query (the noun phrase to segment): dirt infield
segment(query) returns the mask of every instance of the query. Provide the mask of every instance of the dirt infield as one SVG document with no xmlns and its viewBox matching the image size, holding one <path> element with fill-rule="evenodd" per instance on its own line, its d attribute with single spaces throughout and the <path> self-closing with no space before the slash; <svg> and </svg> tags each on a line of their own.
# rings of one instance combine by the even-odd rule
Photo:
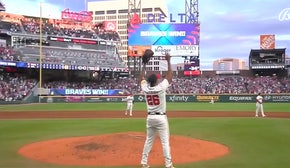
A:
<svg viewBox="0 0 290 168">
<path fill-rule="evenodd" d="M 93 166 L 130 166 L 139 165 L 145 137 L 145 133 L 133 132 L 128 132 L 124 133 L 108 134 L 104 135 L 83 137 L 76 137 L 60 139 L 57 139 L 29 144 L 19 149 L 18 153 L 26 157 L 31 159 L 55 164 L 64 165 Z M 173 135 L 170 137 L 171 143 L 172 156 L 174 164 L 186 163 L 204 160 L 208 160 L 226 155 L 230 151 L 226 146 L 213 142 L 205 141 L 182 136 Z M 159 138 L 156 138 L 151 152 L 149 158 L 150 165 L 163 165 L 163 157 L 161 144 Z"/>
<path fill-rule="evenodd" d="M 97 136 L 79 137 L 56 139 L 28 144 L 19 149 L 18 153 L 23 156 L 31 159 L 55 164 L 64 165 L 95 166 L 130 166 L 139 165 L 141 157 L 141 153 L 145 139 L 145 133 L 133 132 L 124 132 L 126 133 L 109 134 Z M 170 136 L 173 161 L 175 164 L 179 164 L 212 159 L 226 155 L 230 152 L 227 146 L 213 142 L 205 141 L 182 136 L 172 135 Z M 0 112 L 0 119 L 18 119 L 69 118 L 146 118 L 146 112 L 134 112 L 132 116 L 126 116 L 121 112 L 113 111 L 95 112 L 91 111 L 71 112 L 41 111 L 43 112 Z M 203 117 L 254 117 L 254 112 L 193 112 L 180 111 L 176 112 L 168 112 L 168 118 L 174 118 Z M 154 143 L 149 158 L 150 165 L 163 165 L 162 148 L 158 137 Z M 267 118 L 290 118 L 290 113 L 273 113 L 267 112 Z"/>
</svg>

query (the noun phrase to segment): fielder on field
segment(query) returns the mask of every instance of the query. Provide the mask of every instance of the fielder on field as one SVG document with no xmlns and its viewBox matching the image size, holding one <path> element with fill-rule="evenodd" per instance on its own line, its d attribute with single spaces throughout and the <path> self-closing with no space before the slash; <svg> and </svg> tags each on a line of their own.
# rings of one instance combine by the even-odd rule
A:
<svg viewBox="0 0 290 168">
<path fill-rule="evenodd" d="M 134 103 L 134 98 L 133 94 L 131 94 L 127 96 L 125 100 L 127 103 L 126 112 L 125 110 L 125 115 L 127 115 L 129 111 L 129 115 L 132 116 L 133 107 Z"/>
<path fill-rule="evenodd" d="M 262 98 L 261 93 L 258 93 L 257 97 L 256 98 L 256 109 L 255 116 L 258 117 L 259 116 L 259 112 L 261 112 L 262 117 L 263 117 L 267 116 L 264 114 L 263 103 L 263 96 Z"/>
<path fill-rule="evenodd" d="M 145 72 L 146 58 L 143 58 L 143 63 L 142 70 L 140 75 L 141 79 L 141 90 L 145 93 L 145 97 L 147 108 L 147 114 L 148 112 L 146 123 L 146 139 L 143 150 L 142 155 L 141 162 L 142 168 L 149 168 L 148 161 L 148 157 L 152 147 L 155 137 L 156 132 L 158 133 L 160 138 L 163 150 L 163 154 L 166 168 L 174 168 L 172 162 L 171 156 L 169 139 L 170 139 L 168 119 L 166 113 L 166 91 L 170 84 L 172 80 L 172 73 L 170 59 L 170 55 L 166 54 L 165 58 L 167 62 L 168 66 L 168 70 L 164 79 L 158 84 L 158 78 L 156 74 L 151 74 L 145 81 Z"/>
<path fill-rule="evenodd" d="M 210 101 L 211 104 L 214 104 L 214 98 L 212 97 Z"/>
</svg>

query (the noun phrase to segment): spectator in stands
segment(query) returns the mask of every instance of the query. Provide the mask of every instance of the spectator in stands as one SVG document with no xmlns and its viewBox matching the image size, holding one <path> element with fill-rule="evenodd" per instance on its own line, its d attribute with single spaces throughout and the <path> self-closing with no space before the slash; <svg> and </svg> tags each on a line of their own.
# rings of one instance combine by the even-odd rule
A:
<svg viewBox="0 0 290 168">
<path fill-rule="evenodd" d="M 262 93 L 290 93 L 290 80 L 284 79 L 283 84 L 275 77 L 256 77 L 254 78 L 238 76 L 233 76 L 231 77 L 225 77 L 205 78 L 201 77 L 193 78 L 175 78 L 167 91 L 170 94 L 255 94 L 259 91 Z M 47 88 L 73 88 L 104 89 L 124 89 L 131 93 L 140 93 L 141 91 L 140 87 L 134 84 L 137 80 L 134 78 L 127 79 L 119 79 L 117 83 L 114 79 L 104 79 L 103 81 L 95 82 L 70 82 L 58 81 L 46 83 L 45 86 Z M 260 86 L 257 89 L 257 83 Z"/>
<path fill-rule="evenodd" d="M 0 60 L 15 61 L 20 61 L 20 55 L 17 54 L 13 49 L 13 48 L 8 45 L 6 46 L 0 45 Z"/>
<path fill-rule="evenodd" d="M 17 101 L 21 100 L 27 96 L 31 92 L 32 88 L 36 86 L 37 82 L 35 79 L 27 79 L 26 77 L 22 76 L 18 77 L 14 77 L 8 74 L 0 74 L 0 101 L 5 101 L 9 102 L 13 101 Z"/>
</svg>

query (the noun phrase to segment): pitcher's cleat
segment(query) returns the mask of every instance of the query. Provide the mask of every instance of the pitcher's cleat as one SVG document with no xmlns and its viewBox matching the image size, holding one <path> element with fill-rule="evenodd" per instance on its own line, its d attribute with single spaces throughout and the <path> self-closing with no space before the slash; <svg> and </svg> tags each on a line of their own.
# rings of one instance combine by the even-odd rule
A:
<svg viewBox="0 0 290 168">
<path fill-rule="evenodd" d="M 140 168 L 150 168 L 150 166 L 146 164 L 142 164 L 142 167 Z"/>
</svg>

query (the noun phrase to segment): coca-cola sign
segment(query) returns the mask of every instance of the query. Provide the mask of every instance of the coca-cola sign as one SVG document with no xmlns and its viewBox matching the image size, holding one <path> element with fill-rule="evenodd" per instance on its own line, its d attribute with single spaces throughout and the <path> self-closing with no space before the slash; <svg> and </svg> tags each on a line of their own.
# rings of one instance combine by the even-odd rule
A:
<svg viewBox="0 0 290 168">
<path fill-rule="evenodd" d="M 284 8 L 279 14 L 278 19 L 281 21 L 285 21 L 290 20 L 290 8 Z"/>
<path fill-rule="evenodd" d="M 92 20 L 92 13 L 85 11 L 78 12 L 74 12 L 70 11 L 68 8 L 64 10 L 61 13 L 61 18 L 65 20 L 70 20 L 82 22 L 91 22 Z"/>
</svg>

